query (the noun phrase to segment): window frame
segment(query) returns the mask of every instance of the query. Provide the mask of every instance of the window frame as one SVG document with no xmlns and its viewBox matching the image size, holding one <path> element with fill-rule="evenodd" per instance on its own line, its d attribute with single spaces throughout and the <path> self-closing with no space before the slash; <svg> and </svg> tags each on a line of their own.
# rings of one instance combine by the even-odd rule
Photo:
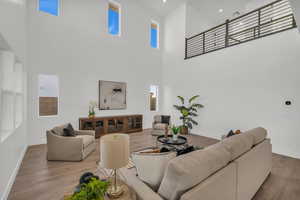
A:
<svg viewBox="0 0 300 200">
<path fill-rule="evenodd" d="M 37 113 L 38 119 L 53 118 L 57 118 L 59 117 L 60 109 L 60 91 L 59 87 L 60 85 L 59 76 L 56 74 L 51 74 L 39 73 L 37 77 L 37 84 L 38 82 L 37 87 Z M 40 116 L 40 102 L 39 98 L 40 98 L 39 94 L 40 90 L 40 82 L 39 77 L 40 75 L 51 76 L 56 76 L 57 78 L 58 89 L 57 104 L 57 115 Z"/>
<path fill-rule="evenodd" d="M 151 98 L 149 98 L 149 108 L 150 112 L 158 112 L 159 110 L 159 86 L 154 84 L 151 84 L 149 88 L 149 92 L 148 93 L 150 96 L 151 92 L 151 87 L 155 87 L 156 89 L 156 108 L 155 110 L 151 110 Z"/>
<path fill-rule="evenodd" d="M 107 17 L 107 31 L 108 35 L 115 37 L 121 37 L 122 33 L 122 8 L 121 4 L 113 0 L 109 0 L 107 4 L 107 11 L 106 9 Z M 110 4 L 111 4 L 116 7 L 118 7 L 118 11 L 119 17 L 118 22 L 119 22 L 118 26 L 119 24 L 119 30 L 118 34 L 111 34 L 109 30 L 109 14 Z"/>
<path fill-rule="evenodd" d="M 62 8 L 61 9 L 62 5 L 62 0 L 57 0 L 58 2 L 57 15 L 51 14 L 51 13 L 40 10 L 40 0 L 36 0 L 37 2 L 37 11 L 43 13 L 53 16 L 58 16 L 56 17 L 61 16 L 61 12 Z"/>
<path fill-rule="evenodd" d="M 150 38 L 149 36 L 150 40 L 150 47 L 153 49 L 160 49 L 160 25 L 157 21 L 151 20 L 150 29 Z M 157 36 L 156 36 L 157 38 L 156 44 L 157 43 L 156 45 L 158 46 L 154 47 L 152 45 L 152 25 L 156 25 L 157 29 L 157 34 L 156 32 Z"/>
</svg>

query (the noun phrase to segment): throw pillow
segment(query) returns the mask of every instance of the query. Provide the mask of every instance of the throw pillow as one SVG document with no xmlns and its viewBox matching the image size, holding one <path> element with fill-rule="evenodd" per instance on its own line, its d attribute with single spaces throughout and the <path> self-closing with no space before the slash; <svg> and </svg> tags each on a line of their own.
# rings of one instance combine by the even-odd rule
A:
<svg viewBox="0 0 300 200">
<path fill-rule="evenodd" d="M 63 130 L 63 136 L 68 137 L 75 137 L 76 135 L 74 130 L 71 124 L 69 123 Z"/>
<path fill-rule="evenodd" d="M 169 125 L 170 121 L 170 116 L 164 116 L 163 114 L 162 119 L 162 123 L 167 124 Z"/>
<path fill-rule="evenodd" d="M 147 153 L 137 152 L 132 154 L 132 160 L 136 166 L 138 177 L 155 191 L 157 191 L 160 185 L 164 175 L 166 167 L 170 160 L 171 160 L 176 157 L 176 152 L 153 153 Z"/>
<path fill-rule="evenodd" d="M 236 134 L 232 131 L 234 130 L 230 130 L 230 131 L 227 135 L 226 137 L 230 137 L 235 135 Z"/>
</svg>

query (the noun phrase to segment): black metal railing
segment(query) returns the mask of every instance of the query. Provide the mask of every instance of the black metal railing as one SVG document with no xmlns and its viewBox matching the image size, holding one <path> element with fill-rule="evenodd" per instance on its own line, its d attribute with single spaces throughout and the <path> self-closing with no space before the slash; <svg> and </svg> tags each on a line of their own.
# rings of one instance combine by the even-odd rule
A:
<svg viewBox="0 0 300 200">
<path fill-rule="evenodd" d="M 277 33 L 297 27 L 295 19 L 290 5 L 288 0 L 278 0 L 274 2 L 233 19 L 232 20 L 228 20 L 224 23 L 199 34 L 193 36 L 189 38 L 186 38 L 185 45 L 185 59 L 191 58 L 208 53 L 218 50 L 236 45 L 256 39 L 271 35 Z"/>
</svg>

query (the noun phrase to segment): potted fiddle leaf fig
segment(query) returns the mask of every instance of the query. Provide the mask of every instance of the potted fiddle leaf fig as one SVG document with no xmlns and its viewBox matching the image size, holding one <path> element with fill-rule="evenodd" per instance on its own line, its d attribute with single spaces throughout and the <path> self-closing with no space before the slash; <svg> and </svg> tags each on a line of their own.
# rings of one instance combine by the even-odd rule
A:
<svg viewBox="0 0 300 200">
<path fill-rule="evenodd" d="M 178 136 L 180 131 L 180 126 L 177 126 L 173 125 L 171 129 L 172 130 L 173 140 L 176 141 L 178 140 Z"/>
<path fill-rule="evenodd" d="M 174 108 L 178 110 L 180 112 L 181 116 L 180 115 L 180 120 L 182 120 L 182 125 L 180 131 L 180 133 L 185 135 L 188 134 L 190 128 L 191 129 L 192 129 L 194 125 L 198 125 L 198 121 L 197 123 L 193 118 L 198 116 L 197 111 L 198 113 L 199 108 L 203 108 L 205 106 L 201 105 L 203 104 L 195 103 L 195 100 L 199 98 L 199 95 L 196 95 L 187 100 L 187 104 L 185 100 L 182 96 L 178 96 L 178 100 L 179 99 L 181 104 L 179 105 L 174 105 Z"/>
</svg>

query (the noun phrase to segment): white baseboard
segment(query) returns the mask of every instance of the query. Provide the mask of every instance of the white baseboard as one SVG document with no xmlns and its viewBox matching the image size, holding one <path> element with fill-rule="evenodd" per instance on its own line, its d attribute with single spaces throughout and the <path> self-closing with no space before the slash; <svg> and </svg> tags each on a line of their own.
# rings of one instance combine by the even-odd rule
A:
<svg viewBox="0 0 300 200">
<path fill-rule="evenodd" d="M 8 197 L 15 180 L 16 177 L 20 168 L 22 162 L 24 157 L 27 150 L 27 145 L 26 145 L 23 150 L 19 159 L 13 172 L 10 177 L 9 181 L 4 192 L 3 191 L 3 195 L 1 199 L 2 200 L 7 200 Z"/>
</svg>

